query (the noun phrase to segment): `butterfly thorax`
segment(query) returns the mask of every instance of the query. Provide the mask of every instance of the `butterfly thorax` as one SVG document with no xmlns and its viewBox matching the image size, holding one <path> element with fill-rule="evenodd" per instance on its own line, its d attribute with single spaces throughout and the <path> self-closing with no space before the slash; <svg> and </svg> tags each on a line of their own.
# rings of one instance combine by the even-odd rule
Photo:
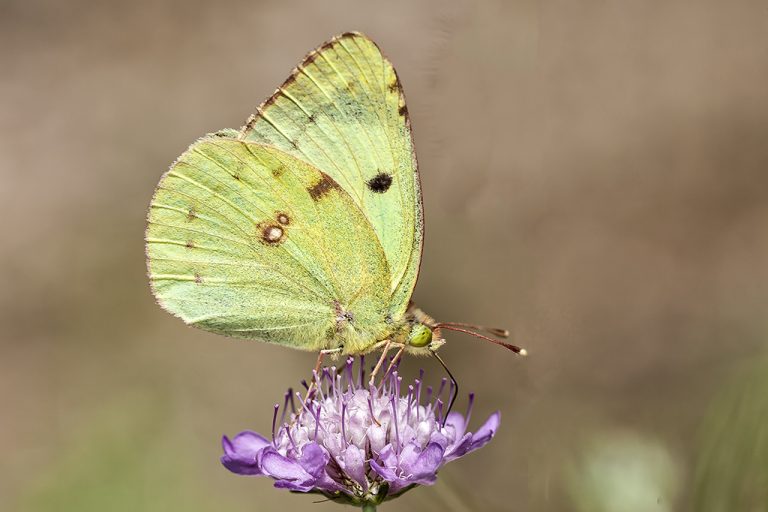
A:
<svg viewBox="0 0 768 512">
<path fill-rule="evenodd" d="M 382 321 L 377 323 L 375 331 L 362 331 L 355 324 L 355 316 L 341 309 L 341 314 L 336 317 L 337 326 L 329 348 L 341 348 L 344 355 L 360 355 L 376 350 L 387 340 L 397 345 L 404 345 L 409 353 L 424 355 L 439 348 L 444 342 L 434 320 L 428 315 L 411 303 L 406 313 L 399 318 L 394 319 L 390 316 L 385 317 Z"/>
<path fill-rule="evenodd" d="M 341 348 L 344 355 L 361 355 L 375 350 L 377 345 L 386 340 L 396 343 L 407 343 L 409 333 L 412 325 L 410 320 L 405 318 L 395 321 L 390 319 L 386 319 L 364 330 L 359 328 L 354 320 L 346 320 L 337 324 L 336 331 L 330 343 L 332 348 Z"/>
</svg>

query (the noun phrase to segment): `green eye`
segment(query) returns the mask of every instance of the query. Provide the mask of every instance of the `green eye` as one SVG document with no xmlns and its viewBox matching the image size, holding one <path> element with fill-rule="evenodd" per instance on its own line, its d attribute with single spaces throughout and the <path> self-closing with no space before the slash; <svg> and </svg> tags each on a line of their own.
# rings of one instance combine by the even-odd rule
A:
<svg viewBox="0 0 768 512">
<path fill-rule="evenodd" d="M 411 330 L 409 340 L 409 344 L 414 347 L 424 347 L 428 345 L 432 340 L 432 330 L 425 325 L 421 324 L 415 324 Z"/>
</svg>

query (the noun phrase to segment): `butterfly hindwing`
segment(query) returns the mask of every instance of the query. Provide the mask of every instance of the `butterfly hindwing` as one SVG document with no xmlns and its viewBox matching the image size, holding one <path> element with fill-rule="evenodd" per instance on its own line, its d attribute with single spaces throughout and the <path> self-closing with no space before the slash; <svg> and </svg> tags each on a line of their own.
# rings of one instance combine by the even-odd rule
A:
<svg viewBox="0 0 768 512">
<path fill-rule="evenodd" d="M 390 271 L 389 294 L 389 314 L 396 318 L 404 315 L 417 277 L 421 254 L 423 227 L 420 188 L 408 114 L 401 86 L 394 68 L 370 39 L 360 33 L 348 33 L 336 37 L 309 54 L 273 96 L 263 103 L 241 131 L 240 139 L 272 145 L 314 166 L 343 187 L 371 224 L 384 250 Z"/>
<path fill-rule="evenodd" d="M 357 323 L 374 330 L 384 322 L 389 301 L 389 271 L 384 253 L 375 233 L 358 206 L 333 178 L 307 163 L 271 147 L 222 136 L 207 136 L 192 145 L 162 178 L 151 204 L 147 232 L 147 249 L 149 273 L 155 295 L 163 307 L 190 324 L 219 333 L 289 345 L 309 350 L 324 348 L 339 328 L 339 306 L 352 313 Z"/>
</svg>

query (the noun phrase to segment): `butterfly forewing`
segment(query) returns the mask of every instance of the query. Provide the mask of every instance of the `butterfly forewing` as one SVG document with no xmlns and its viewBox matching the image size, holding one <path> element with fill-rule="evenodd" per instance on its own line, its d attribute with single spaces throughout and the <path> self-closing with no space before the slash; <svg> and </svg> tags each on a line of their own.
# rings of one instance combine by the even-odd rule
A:
<svg viewBox="0 0 768 512">
<path fill-rule="evenodd" d="M 343 188 L 364 214 L 380 241 L 389 266 L 389 314 L 395 318 L 404 314 L 418 274 L 423 234 L 420 189 L 408 115 L 400 83 L 393 67 L 371 40 L 359 33 L 348 33 L 337 37 L 310 53 L 272 97 L 262 104 L 241 132 L 241 139 L 272 145 L 293 156 L 309 163 L 329 176 Z"/>
</svg>

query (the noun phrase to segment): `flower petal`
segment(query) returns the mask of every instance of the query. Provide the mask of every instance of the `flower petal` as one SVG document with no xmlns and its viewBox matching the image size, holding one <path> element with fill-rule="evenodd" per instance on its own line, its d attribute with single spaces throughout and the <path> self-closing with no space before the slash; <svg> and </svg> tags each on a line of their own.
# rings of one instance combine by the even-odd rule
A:
<svg viewBox="0 0 768 512">
<path fill-rule="evenodd" d="M 297 483 L 293 481 L 289 480 L 276 480 L 274 484 L 275 488 L 283 489 L 287 489 L 292 491 L 303 492 L 308 492 L 314 489 L 316 487 L 312 484 L 307 484 Z"/>
<path fill-rule="evenodd" d="M 257 462 L 246 462 L 234 459 L 225 455 L 219 458 L 223 466 L 230 471 L 236 474 L 243 475 L 263 475 L 263 473 L 260 469 Z"/>
<path fill-rule="evenodd" d="M 500 424 L 500 412 L 496 410 L 488 419 L 472 436 L 472 442 L 468 452 L 470 452 L 482 447 L 490 441 L 494 436 Z"/>
<path fill-rule="evenodd" d="M 232 456 L 247 457 L 251 456 L 255 457 L 258 452 L 270 443 L 267 439 L 255 432 L 251 431 L 243 431 L 236 435 L 231 441 L 224 435 L 222 439 L 222 444 L 226 455 Z"/>
<path fill-rule="evenodd" d="M 374 422 L 368 429 L 367 434 L 370 444 L 371 449 L 374 453 L 378 453 L 382 451 L 386 445 L 387 431 L 383 426 L 376 425 Z"/>
<path fill-rule="evenodd" d="M 382 461 L 383 465 L 389 468 L 397 468 L 399 463 L 398 457 L 396 453 L 392 444 L 387 444 L 381 451 L 378 458 Z"/>
<path fill-rule="evenodd" d="M 444 449 L 439 444 L 435 443 L 430 443 L 419 455 L 415 462 L 410 469 L 412 476 L 408 480 L 419 483 L 434 483 L 436 476 L 436 472 L 443 460 Z"/>
<path fill-rule="evenodd" d="M 446 419 L 444 428 L 448 430 L 446 434 L 450 440 L 451 436 L 450 435 L 451 429 L 454 433 L 453 439 L 456 440 L 461 438 L 464 434 L 466 430 L 466 421 L 464 417 L 459 413 L 454 411 L 449 414 Z"/>
<path fill-rule="evenodd" d="M 416 443 L 411 442 L 403 448 L 398 457 L 398 466 L 403 469 L 407 473 L 412 473 L 412 467 L 417 461 L 421 451 Z"/>
<path fill-rule="evenodd" d="M 436 443 L 440 445 L 446 450 L 450 444 L 447 438 L 440 431 L 436 430 L 432 432 L 428 443 Z"/>
<path fill-rule="evenodd" d="M 306 472 L 316 478 L 322 477 L 330 457 L 327 451 L 315 442 L 311 442 L 303 447 L 302 455 L 299 459 L 299 463 Z"/>
<path fill-rule="evenodd" d="M 289 480 L 304 483 L 315 479 L 303 469 L 301 465 L 282 455 L 274 449 L 270 447 L 262 451 L 259 458 L 259 465 L 264 473 L 278 480 Z"/>
<path fill-rule="evenodd" d="M 283 488 L 288 488 L 292 490 L 304 491 L 312 489 L 330 492 L 343 491 L 345 488 L 341 486 L 331 478 L 329 476 L 326 470 L 330 457 L 329 453 L 320 445 L 314 442 L 312 442 L 304 446 L 301 457 L 298 462 L 302 467 L 312 478 L 311 480 L 300 484 L 294 483 L 291 485 L 282 485 Z M 287 482 L 283 480 L 280 482 Z"/>
<path fill-rule="evenodd" d="M 337 462 L 341 468 L 348 476 L 359 484 L 365 489 L 367 489 L 367 483 L 365 473 L 365 458 L 363 450 L 352 444 L 346 448 L 343 453 L 336 457 Z"/>
<path fill-rule="evenodd" d="M 431 435 L 435 432 L 435 423 L 433 418 L 432 421 L 425 420 L 418 422 L 418 423 L 414 432 L 414 436 L 418 442 L 421 447 L 426 446 L 430 440 Z"/>
<path fill-rule="evenodd" d="M 445 456 L 446 462 L 454 460 L 468 453 L 471 447 L 472 441 L 472 433 L 467 433 L 456 442 L 447 448 L 446 454 Z"/>
<path fill-rule="evenodd" d="M 245 431 L 238 434 L 231 440 L 225 435 L 222 439 L 222 446 L 225 453 L 220 459 L 223 465 L 229 470 L 234 473 L 244 475 L 259 475 L 263 474 L 258 463 L 258 455 L 265 447 L 269 445 L 269 441 L 258 434 L 250 431 Z"/>
<path fill-rule="evenodd" d="M 401 480 L 397 475 L 394 467 L 388 467 L 380 464 L 374 460 L 369 461 L 371 467 L 377 474 L 390 483 L 390 485 L 394 482 Z"/>
</svg>

